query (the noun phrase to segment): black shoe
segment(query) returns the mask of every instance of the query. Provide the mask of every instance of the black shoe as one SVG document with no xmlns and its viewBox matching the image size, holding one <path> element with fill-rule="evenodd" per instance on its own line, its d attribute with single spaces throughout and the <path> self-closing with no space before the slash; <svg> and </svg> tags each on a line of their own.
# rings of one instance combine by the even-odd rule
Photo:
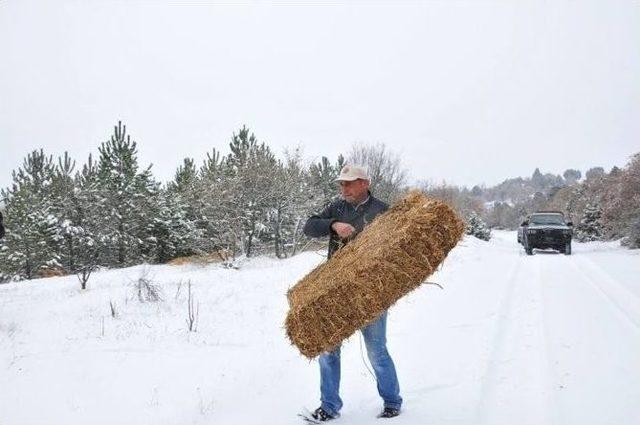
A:
<svg viewBox="0 0 640 425">
<path fill-rule="evenodd" d="M 397 416 L 400 414 L 400 410 L 395 408 L 385 407 L 383 411 L 376 417 L 381 418 L 392 418 Z"/>
<path fill-rule="evenodd" d="M 319 407 L 313 412 L 311 416 L 316 420 L 320 422 L 323 422 L 338 418 L 337 414 L 336 416 L 332 415 L 327 412 L 321 407 Z"/>
</svg>

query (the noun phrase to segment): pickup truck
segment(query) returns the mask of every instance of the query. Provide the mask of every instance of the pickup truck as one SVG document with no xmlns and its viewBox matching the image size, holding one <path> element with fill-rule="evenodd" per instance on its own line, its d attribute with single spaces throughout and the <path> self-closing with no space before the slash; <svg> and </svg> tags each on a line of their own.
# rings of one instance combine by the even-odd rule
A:
<svg viewBox="0 0 640 425">
<path fill-rule="evenodd" d="M 518 230 L 518 242 L 522 244 L 527 255 L 533 255 L 533 249 L 553 249 L 570 256 L 573 230 L 573 223 L 570 221 L 565 221 L 564 213 L 555 211 L 540 211 L 533 213 L 523 222 Z"/>
</svg>

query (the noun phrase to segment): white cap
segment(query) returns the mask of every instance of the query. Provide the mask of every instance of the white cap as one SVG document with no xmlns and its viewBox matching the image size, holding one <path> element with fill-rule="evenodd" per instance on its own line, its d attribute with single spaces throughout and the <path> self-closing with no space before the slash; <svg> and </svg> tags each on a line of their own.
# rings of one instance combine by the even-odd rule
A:
<svg viewBox="0 0 640 425">
<path fill-rule="evenodd" d="M 367 169 L 364 167 L 356 165 L 346 164 L 342 169 L 339 176 L 335 181 L 354 181 L 358 179 L 369 180 Z"/>
</svg>

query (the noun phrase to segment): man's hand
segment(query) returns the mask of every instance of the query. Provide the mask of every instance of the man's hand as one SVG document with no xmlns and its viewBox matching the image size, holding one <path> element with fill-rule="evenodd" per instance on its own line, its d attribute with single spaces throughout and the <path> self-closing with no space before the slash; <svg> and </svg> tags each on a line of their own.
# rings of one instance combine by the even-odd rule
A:
<svg viewBox="0 0 640 425">
<path fill-rule="evenodd" d="M 347 223 L 339 222 L 334 222 L 331 226 L 332 230 L 337 233 L 340 238 L 342 239 L 346 239 L 352 235 L 355 231 L 356 229 L 351 225 Z"/>
</svg>

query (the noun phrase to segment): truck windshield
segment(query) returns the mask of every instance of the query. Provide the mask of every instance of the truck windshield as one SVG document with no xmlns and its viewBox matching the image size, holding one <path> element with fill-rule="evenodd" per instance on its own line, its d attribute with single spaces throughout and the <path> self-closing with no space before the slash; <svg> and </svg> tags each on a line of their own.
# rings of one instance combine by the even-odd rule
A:
<svg viewBox="0 0 640 425">
<path fill-rule="evenodd" d="M 532 215 L 530 218 L 530 224 L 545 225 L 565 225 L 564 220 L 562 215 L 556 214 L 548 214 L 546 215 Z"/>
</svg>

